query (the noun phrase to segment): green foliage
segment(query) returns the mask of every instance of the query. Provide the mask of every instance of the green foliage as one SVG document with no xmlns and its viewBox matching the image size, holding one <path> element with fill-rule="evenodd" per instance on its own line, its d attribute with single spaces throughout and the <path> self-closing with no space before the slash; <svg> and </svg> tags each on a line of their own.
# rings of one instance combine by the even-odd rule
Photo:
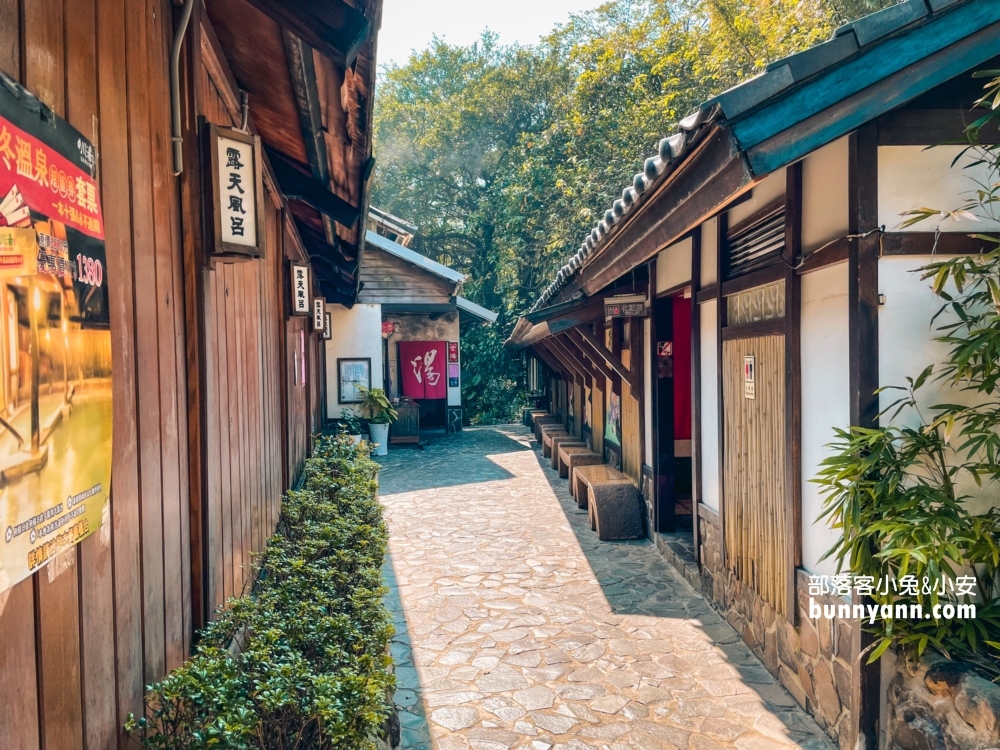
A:
<svg viewBox="0 0 1000 750">
<path fill-rule="evenodd" d="M 375 114 L 376 165 L 372 203 L 415 223 L 420 229 L 412 248 L 464 273 L 469 279 L 462 294 L 500 314 L 491 332 L 478 332 L 465 343 L 463 393 L 467 412 L 475 422 L 507 421 L 525 396 L 520 354 L 501 348 L 518 315 L 530 306 L 642 165 L 677 122 L 714 94 L 760 71 L 765 63 L 827 38 L 837 24 L 893 3 L 889 0 L 613 0 L 597 9 L 574 16 L 535 46 L 502 46 L 492 34 L 465 48 L 438 41 L 402 66 L 381 70 Z"/>
<path fill-rule="evenodd" d="M 870 575 L 882 580 L 913 574 L 918 580 L 974 574 L 978 582 L 977 596 L 963 599 L 978 606 L 975 620 L 883 620 L 877 626 L 878 641 L 869 658 L 874 661 L 893 642 L 919 655 L 929 646 L 952 658 L 975 662 L 987 673 L 1000 679 L 1000 508 L 996 504 L 977 514 L 971 510 L 978 503 L 969 493 L 985 487 L 995 492 L 1000 479 L 1000 246 L 995 238 L 983 236 L 984 252 L 977 256 L 958 256 L 929 264 L 919 271 L 943 304 L 932 321 L 949 354 L 940 366 L 931 365 L 905 385 L 881 388 L 902 393 L 879 417 L 889 424 L 875 429 L 838 430 L 833 455 L 825 461 L 817 480 L 827 494 L 824 515 L 844 536 L 829 553 L 856 575 Z M 960 211 L 966 216 L 993 216 L 1000 165 L 1000 147 L 979 145 L 979 129 L 1000 116 L 1000 71 L 987 71 L 986 95 L 976 106 L 989 108 L 966 132 L 978 165 L 988 165 L 991 176 L 986 184 L 978 185 Z M 948 387 L 956 403 L 929 403 L 920 394 L 932 384 Z M 907 224 L 930 218 L 947 219 L 955 213 L 923 208 L 911 213 Z M 927 611 L 946 597 L 920 588 L 915 600 Z M 897 598 L 890 592 L 873 597 L 878 604 L 890 604 Z"/>
<path fill-rule="evenodd" d="M 362 396 L 361 408 L 367 411 L 370 417 L 370 422 L 377 424 L 388 424 L 398 419 L 398 413 L 393 407 L 384 390 L 380 388 L 369 388 L 360 384 L 357 389 Z"/>
<path fill-rule="evenodd" d="M 353 410 L 345 409 L 339 421 L 339 427 L 341 431 L 348 435 L 354 436 L 362 434 L 363 428 L 363 424 L 362 420 Z"/>
<path fill-rule="evenodd" d="M 194 657 L 147 691 L 145 717 L 129 717 L 126 727 L 143 747 L 165 750 L 285 748 L 289 750 L 371 748 L 387 713 L 387 692 L 393 684 L 386 650 L 392 629 L 384 604 L 381 568 L 387 546 L 387 535 L 376 494 L 376 467 L 365 448 L 353 446 L 345 436 L 319 438 L 313 457 L 306 462 L 304 489 L 286 493 L 278 530 L 261 557 L 254 593 L 233 600 L 203 632 Z"/>
</svg>

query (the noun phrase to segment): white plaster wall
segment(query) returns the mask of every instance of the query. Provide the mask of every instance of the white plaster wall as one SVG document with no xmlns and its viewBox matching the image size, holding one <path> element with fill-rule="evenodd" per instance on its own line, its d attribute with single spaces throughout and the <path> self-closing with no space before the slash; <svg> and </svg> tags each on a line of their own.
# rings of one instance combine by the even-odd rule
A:
<svg viewBox="0 0 1000 750">
<path fill-rule="evenodd" d="M 948 346 L 932 341 L 937 334 L 931 327 L 930 320 L 943 303 L 931 292 L 931 280 L 921 281 L 920 274 L 911 272 L 935 260 L 932 256 L 896 256 L 879 259 L 879 290 L 885 297 L 885 304 L 879 307 L 879 379 L 881 385 L 906 385 L 905 377 L 917 377 L 930 363 L 937 366 L 947 358 Z M 979 401 L 976 394 L 965 392 L 946 384 L 929 382 L 918 392 L 918 406 L 922 408 L 926 419 L 930 416 L 929 406 L 942 403 L 974 404 Z M 958 494 L 972 497 L 969 507 L 974 512 L 982 512 L 997 502 L 995 486 L 978 488 L 972 480 L 963 480 L 956 485 Z M 901 426 L 918 426 L 919 418 L 911 411 L 904 411 L 894 421 Z M 880 409 L 885 409 L 902 394 L 897 391 L 885 391 L 880 394 Z M 956 320 L 952 314 L 944 313 L 934 324 L 935 328 Z"/>
<path fill-rule="evenodd" d="M 700 468 L 702 485 L 702 502 L 718 512 L 720 506 L 719 457 L 719 413 L 717 337 L 717 302 L 713 300 L 700 305 L 701 410 L 699 430 L 701 437 L 701 450 L 702 464 Z"/>
<path fill-rule="evenodd" d="M 397 315 L 387 314 L 386 319 L 396 324 L 396 331 L 390 338 L 388 343 L 390 376 L 393 386 L 393 396 L 398 396 L 399 381 L 396 343 L 400 341 L 444 341 L 460 342 L 459 316 L 457 312 L 446 314 L 435 320 L 426 315 Z M 461 375 L 458 387 L 448 387 L 447 405 L 452 406 L 461 406 Z M 459 367 L 461 371 L 461 353 L 459 353 Z"/>
<path fill-rule="evenodd" d="M 700 256 L 700 284 L 705 285 L 715 283 L 718 279 L 717 261 L 718 243 L 718 218 L 713 218 L 704 222 L 701 226 L 702 234 Z"/>
<path fill-rule="evenodd" d="M 690 282 L 691 276 L 693 241 L 690 236 L 661 251 L 657 256 L 656 271 L 656 292 L 659 293 Z"/>
<path fill-rule="evenodd" d="M 906 211 L 925 207 L 937 210 L 950 211 L 958 209 L 978 186 L 976 181 L 988 184 L 996 180 L 985 166 L 969 167 L 978 158 L 972 150 L 966 154 L 952 167 L 952 162 L 964 147 L 958 146 L 941 146 L 928 149 L 922 146 L 881 146 L 878 151 L 879 221 L 890 231 L 895 231 L 904 218 L 901 214 Z M 927 220 L 910 227 L 907 231 L 933 232 L 939 225 L 942 232 L 1000 232 L 1000 222 L 980 216 L 980 221 L 964 218 L 957 221 L 947 220 L 943 222 Z"/>
<path fill-rule="evenodd" d="M 801 367 L 802 389 L 801 400 L 802 416 L 801 439 L 802 461 L 802 566 L 812 574 L 836 574 L 836 560 L 818 560 L 836 541 L 839 535 L 824 522 L 816 522 L 824 506 L 819 486 L 811 482 L 819 470 L 820 464 L 830 453 L 827 446 L 833 438 L 835 427 L 846 428 L 850 421 L 849 390 L 849 344 L 848 267 L 846 261 L 802 276 L 801 297 Z"/>
<path fill-rule="evenodd" d="M 752 188 L 752 195 L 749 199 L 729 210 L 728 215 L 728 227 L 733 227 L 784 196 L 786 188 L 786 176 L 784 168 L 767 176 Z"/>
<path fill-rule="evenodd" d="M 345 408 L 358 408 L 337 403 L 338 385 L 337 358 L 371 358 L 372 387 L 381 387 L 383 368 L 381 328 L 381 304 L 357 304 L 350 310 L 338 304 L 326 306 L 331 316 L 332 339 L 326 342 L 327 374 L 327 417 L 333 419 L 339 418 Z"/>
<path fill-rule="evenodd" d="M 653 429 L 652 406 L 652 389 L 654 385 L 652 370 L 650 337 L 651 333 L 651 320 L 647 317 L 643 322 L 643 361 L 644 397 L 643 401 L 644 415 L 644 434 L 645 440 L 644 461 L 647 466 L 653 467 Z"/>
<path fill-rule="evenodd" d="M 848 176 L 849 154 L 849 138 L 844 136 L 807 156 L 803 161 L 803 208 L 802 243 L 804 251 L 810 252 L 849 233 L 849 189 Z"/>
</svg>

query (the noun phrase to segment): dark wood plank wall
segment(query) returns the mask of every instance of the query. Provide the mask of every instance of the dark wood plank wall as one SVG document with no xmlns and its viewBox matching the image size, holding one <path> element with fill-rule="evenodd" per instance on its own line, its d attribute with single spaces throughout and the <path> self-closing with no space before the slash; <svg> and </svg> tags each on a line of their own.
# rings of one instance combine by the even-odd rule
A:
<svg viewBox="0 0 1000 750">
<path fill-rule="evenodd" d="M 422 270 L 408 262 L 374 246 L 368 246 L 365 252 L 364 265 L 361 271 L 361 281 L 365 285 L 358 298 L 360 303 L 419 303 L 448 304 L 452 298 L 454 285 L 445 279 Z"/>
<path fill-rule="evenodd" d="M 251 579 L 253 554 L 262 550 L 277 523 L 284 473 L 280 441 L 282 380 L 280 367 L 275 366 L 281 350 L 283 267 L 283 209 L 265 188 L 265 251 L 262 259 L 233 263 L 216 262 L 206 270 L 203 295 L 205 340 L 204 359 L 205 381 L 204 417 L 215 429 L 207 430 L 206 462 L 210 478 L 206 478 L 203 503 L 209 539 L 204 548 L 206 610 L 209 615 L 229 597 L 241 595 Z M 218 80 L 229 70 L 225 59 L 209 59 L 215 53 L 211 45 L 203 45 L 197 90 L 198 110 L 206 120 L 223 126 L 239 125 L 238 97 L 231 80 Z"/>
<path fill-rule="evenodd" d="M 187 296 L 199 271 L 185 264 L 184 245 L 199 235 L 200 195 L 189 193 L 183 214 L 171 163 L 168 58 L 175 10 L 168 0 L 0 0 L 0 69 L 23 84 L 93 141 L 98 151 L 111 295 L 113 377 L 115 402 L 111 517 L 106 526 L 31 578 L 0 594 L 0 747 L 21 750 L 100 750 L 128 745 L 120 729 L 128 712 L 141 713 L 143 687 L 180 664 L 190 651 L 194 628 L 209 610 L 244 588 L 252 552 L 261 549 L 277 523 L 281 493 L 302 468 L 310 432 L 322 422 L 321 344 L 305 319 L 285 320 L 284 210 L 274 200 L 266 209 L 267 252 L 263 260 L 204 269 L 201 299 Z M 213 121 L 230 124 L 234 116 L 216 82 L 196 65 L 197 110 Z M 298 331 L 304 331 L 314 392 L 291 388 L 294 346 L 300 346 Z M 187 381 L 193 359 L 187 336 L 196 327 L 201 337 L 204 380 Z M 189 443 L 189 413 L 203 416 Z M 192 493 L 191 470 L 201 483 Z M 196 115 L 188 111 L 188 134 Z"/>
<path fill-rule="evenodd" d="M 0 727 L 0 747 L 66 749 L 115 747 L 125 712 L 141 710 L 142 685 L 180 663 L 190 648 L 189 559 L 187 552 L 187 476 L 183 316 L 177 208 L 170 172 L 166 62 L 172 29 L 170 4 L 161 0 L 9 0 L 0 4 L 0 67 L 90 138 L 97 146 L 106 228 L 111 300 L 115 413 L 111 519 L 107 526 L 49 566 L 0 597 L 0 704 L 6 707 Z"/>
</svg>

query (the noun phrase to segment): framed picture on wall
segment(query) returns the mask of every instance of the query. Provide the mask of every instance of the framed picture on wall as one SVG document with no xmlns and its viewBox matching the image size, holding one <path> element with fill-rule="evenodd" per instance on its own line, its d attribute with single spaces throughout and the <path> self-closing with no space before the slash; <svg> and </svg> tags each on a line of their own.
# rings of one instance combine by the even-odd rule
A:
<svg viewBox="0 0 1000 750">
<path fill-rule="evenodd" d="M 338 404 L 352 404 L 361 403 L 363 398 L 359 390 L 359 385 L 369 389 L 372 385 L 371 376 L 371 358 L 337 358 L 338 378 Z"/>
</svg>

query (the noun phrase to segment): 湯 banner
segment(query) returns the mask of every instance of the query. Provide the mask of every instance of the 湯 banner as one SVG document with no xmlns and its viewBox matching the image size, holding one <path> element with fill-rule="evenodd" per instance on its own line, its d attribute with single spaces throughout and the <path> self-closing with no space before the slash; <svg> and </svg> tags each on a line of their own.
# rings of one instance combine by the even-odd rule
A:
<svg viewBox="0 0 1000 750">
<path fill-rule="evenodd" d="M 95 150 L 89 141 L 7 77 L 0 80 L 0 535 L 0 593 L 26 578 L 109 521 L 112 444 L 111 342 L 109 323 L 107 267 Z"/>
</svg>

